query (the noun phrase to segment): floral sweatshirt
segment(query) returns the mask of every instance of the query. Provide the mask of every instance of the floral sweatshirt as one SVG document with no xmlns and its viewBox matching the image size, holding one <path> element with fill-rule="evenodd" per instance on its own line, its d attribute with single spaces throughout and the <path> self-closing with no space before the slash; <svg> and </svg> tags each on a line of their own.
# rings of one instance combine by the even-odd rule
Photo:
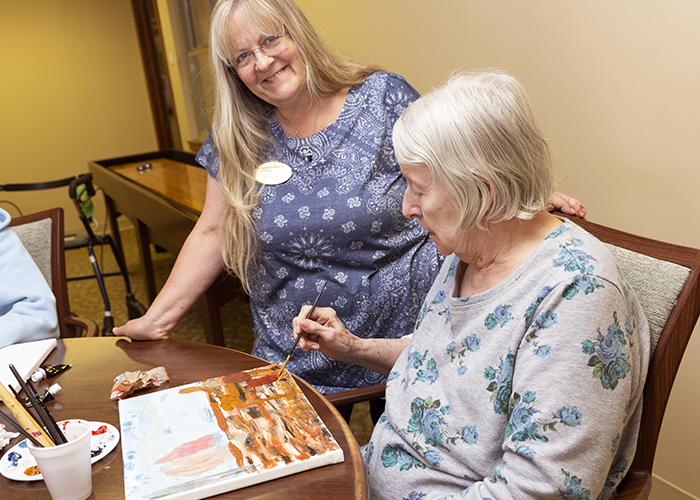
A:
<svg viewBox="0 0 700 500">
<path fill-rule="evenodd" d="M 395 363 L 388 380 L 386 411 L 375 428 L 370 444 L 364 450 L 372 499 L 414 499 L 453 498 L 486 499 L 534 498 L 608 499 L 625 474 L 634 456 L 650 349 L 649 328 L 638 301 L 605 245 L 571 222 L 565 222 L 542 242 L 534 254 L 510 277 L 492 289 L 470 297 L 454 297 L 466 265 L 455 256 L 448 257 L 425 301 L 410 344 Z"/>
</svg>

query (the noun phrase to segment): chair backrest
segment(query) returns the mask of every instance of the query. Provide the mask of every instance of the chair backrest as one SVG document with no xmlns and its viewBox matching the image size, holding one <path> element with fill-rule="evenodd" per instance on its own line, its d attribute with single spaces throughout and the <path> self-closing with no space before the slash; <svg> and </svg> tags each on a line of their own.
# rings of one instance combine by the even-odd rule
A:
<svg viewBox="0 0 700 500">
<path fill-rule="evenodd" d="M 70 326 L 79 326 L 87 331 L 87 336 L 93 336 L 97 330 L 97 325 L 92 321 L 74 318 L 71 313 L 67 285 L 64 246 L 64 213 L 61 207 L 48 210 L 25 216 L 14 218 L 10 221 L 10 226 L 20 239 L 46 279 L 54 294 L 56 300 L 60 337 L 75 337 L 74 329 Z"/>
<path fill-rule="evenodd" d="M 652 340 L 652 351 L 644 394 L 643 413 L 636 454 L 630 469 L 651 473 L 661 425 L 674 380 L 683 355 L 700 313 L 700 250 L 645 238 L 583 220 L 570 218 L 574 222 L 604 242 L 615 256 L 623 273 L 634 289 L 650 325 Z"/>
</svg>

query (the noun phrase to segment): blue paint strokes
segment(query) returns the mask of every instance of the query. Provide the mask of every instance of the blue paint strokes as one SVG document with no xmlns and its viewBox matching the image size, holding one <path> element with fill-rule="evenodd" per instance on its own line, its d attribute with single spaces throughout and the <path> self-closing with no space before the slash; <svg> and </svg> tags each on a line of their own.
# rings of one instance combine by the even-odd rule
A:
<svg viewBox="0 0 700 500">
<path fill-rule="evenodd" d="M 13 467 L 17 466 L 22 457 L 23 456 L 18 453 L 14 452 L 12 452 L 8 454 L 8 459 L 11 463 Z"/>
</svg>

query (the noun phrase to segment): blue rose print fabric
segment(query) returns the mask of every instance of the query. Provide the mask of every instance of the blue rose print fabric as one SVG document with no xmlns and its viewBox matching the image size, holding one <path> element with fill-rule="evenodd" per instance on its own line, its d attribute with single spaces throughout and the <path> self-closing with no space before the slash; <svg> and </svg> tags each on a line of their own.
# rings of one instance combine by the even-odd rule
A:
<svg viewBox="0 0 700 500">
<path fill-rule="evenodd" d="M 404 218 L 401 211 L 405 183 L 395 158 L 391 139 L 394 122 L 419 95 L 402 77 L 389 73 L 374 73 L 365 83 L 350 90 L 339 118 L 329 127 L 308 138 L 314 161 L 308 162 L 306 154 L 307 140 L 287 137 L 270 109 L 270 128 L 276 147 L 263 161 L 280 161 L 292 167 L 292 178 L 284 184 L 261 187 L 261 204 L 253 212 L 262 243 L 261 276 L 250 299 L 255 337 L 253 355 L 279 363 L 284 361 L 293 343 L 291 322 L 304 304 L 312 304 L 324 281 L 329 280 L 318 305 L 334 307 L 345 326 L 359 336 L 397 338 L 412 332 L 419 309 L 441 263 L 435 247 L 417 221 Z M 317 352 L 304 353 L 297 348 L 287 366 L 290 370 L 316 386 L 321 392 L 330 393 L 384 382 L 384 377 L 370 370 L 331 360 Z M 216 178 L 220 159 L 213 141 L 208 137 L 196 159 Z"/>
<path fill-rule="evenodd" d="M 453 498 L 484 499 L 522 498 L 609 499 L 627 470 L 634 455 L 642 405 L 642 394 L 649 358 L 649 328 L 635 296 L 603 244 L 568 220 L 543 241 L 535 253 L 510 277 L 489 291 L 466 298 L 453 297 L 466 266 L 455 255 L 447 258 L 419 314 L 410 344 L 398 359 L 388 379 L 386 410 L 364 451 L 372 499 L 422 499 Z"/>
</svg>

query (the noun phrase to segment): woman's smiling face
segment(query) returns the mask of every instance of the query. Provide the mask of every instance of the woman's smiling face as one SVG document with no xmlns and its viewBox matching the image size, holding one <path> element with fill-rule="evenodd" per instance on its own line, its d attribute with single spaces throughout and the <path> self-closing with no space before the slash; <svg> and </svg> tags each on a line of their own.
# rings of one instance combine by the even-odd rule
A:
<svg viewBox="0 0 700 500">
<path fill-rule="evenodd" d="M 309 96 L 306 87 L 306 69 L 302 62 L 290 33 L 281 39 L 282 47 L 273 57 L 266 54 L 261 50 L 255 50 L 252 62 L 239 70 L 238 75 L 241 80 L 252 93 L 261 99 L 275 107 L 283 109 L 294 106 L 297 102 L 306 103 Z M 242 11 L 236 11 L 232 18 L 232 31 L 236 36 L 235 45 L 236 49 L 232 55 L 232 60 L 236 59 L 239 53 L 260 47 L 265 37 L 272 34 L 246 28 Z M 272 33 L 281 35 L 283 33 Z"/>
</svg>

